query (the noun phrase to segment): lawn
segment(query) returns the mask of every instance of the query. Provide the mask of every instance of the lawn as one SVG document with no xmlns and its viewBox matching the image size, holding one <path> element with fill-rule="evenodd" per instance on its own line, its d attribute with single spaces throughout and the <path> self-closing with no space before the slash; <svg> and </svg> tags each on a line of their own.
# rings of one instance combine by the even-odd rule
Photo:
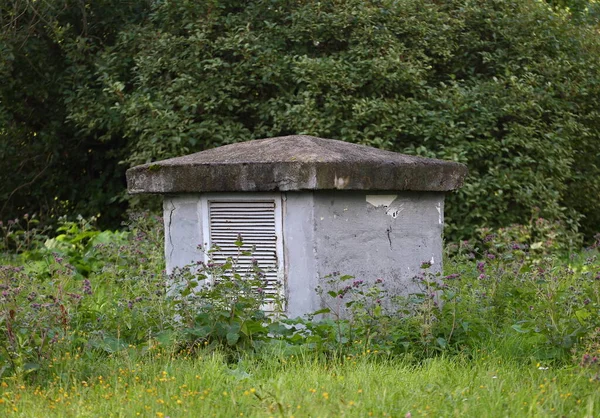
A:
<svg viewBox="0 0 600 418">
<path fill-rule="evenodd" d="M 371 352 L 357 358 L 325 362 L 314 357 L 285 357 L 274 355 L 228 363 L 221 354 L 205 352 L 193 357 L 167 355 L 159 351 L 140 359 L 131 349 L 97 363 L 79 356 L 57 359 L 54 379 L 37 386 L 8 379 L 2 382 L 0 413 L 7 416 L 106 417 L 235 417 L 332 417 L 336 416 L 359 417 L 416 417 L 420 416 L 447 417 L 562 416 L 591 417 L 600 414 L 600 393 L 598 383 L 578 367 L 555 367 L 530 361 L 511 361 L 496 353 L 483 350 L 470 359 L 455 356 L 431 358 L 419 362 L 398 358 L 388 361 Z M 84 379 L 73 377 L 82 373 L 88 374 Z"/>
</svg>

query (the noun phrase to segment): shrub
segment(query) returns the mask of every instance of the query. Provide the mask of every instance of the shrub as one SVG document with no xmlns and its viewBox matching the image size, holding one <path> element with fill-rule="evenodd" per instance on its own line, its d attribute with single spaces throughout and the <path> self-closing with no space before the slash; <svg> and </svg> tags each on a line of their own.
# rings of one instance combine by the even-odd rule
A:
<svg viewBox="0 0 600 418">
<path fill-rule="evenodd" d="M 123 177 L 125 167 L 238 141 L 271 136 L 301 133 L 340 139 L 412 154 L 449 159 L 468 164 L 471 173 L 464 187 L 447 199 L 447 237 L 454 239 L 475 236 L 477 227 L 501 227 L 528 221 L 533 206 L 540 206 L 540 216 L 550 220 L 570 220 L 570 228 L 592 237 L 600 223 L 600 165 L 597 143 L 599 132 L 599 35 L 593 22 L 598 13 L 594 2 L 550 1 L 554 7 L 569 7 L 577 18 L 534 0 L 457 0 L 441 2 L 429 0 L 255 1 L 241 4 L 230 0 L 153 2 L 145 0 L 95 2 L 86 8 L 72 7 L 70 0 L 0 5 L 0 75 L 4 81 L 0 90 L 0 172 L 18 173 L 0 184 L 0 218 L 6 219 L 24 211 L 43 213 L 45 220 L 67 210 L 89 216 L 102 212 L 101 223 L 117 225 L 129 199 L 124 194 Z"/>
<path fill-rule="evenodd" d="M 240 255 L 251 256 L 253 251 L 242 250 L 244 244 L 241 235 L 234 243 L 238 250 L 237 257 L 229 257 L 225 263 L 218 264 L 211 258 L 214 252 L 219 251 L 218 246 L 207 250 L 209 257 L 207 262 L 200 261 L 196 264 L 182 269 L 176 269 L 169 279 L 180 324 L 189 348 L 199 347 L 217 348 L 230 351 L 253 351 L 259 348 L 262 343 L 269 339 L 270 325 L 282 311 L 283 297 L 277 293 L 267 293 L 264 289 L 269 286 L 264 269 L 255 261 L 249 266 L 242 265 L 239 261 Z"/>
<path fill-rule="evenodd" d="M 128 138 L 120 156 L 129 166 L 234 142 L 279 135 L 302 133 L 334 138 L 412 154 L 449 159 L 467 164 L 471 173 L 464 187 L 448 197 L 446 234 L 450 238 L 472 237 L 478 227 L 498 227 L 527 222 L 535 205 L 544 219 L 569 221 L 572 231 L 580 227 L 590 238 L 599 224 L 600 164 L 597 150 L 600 64 L 599 37 L 595 26 L 575 25 L 565 14 L 555 13 L 538 1 L 369 1 L 347 0 L 312 2 L 251 2 L 243 6 L 231 1 L 154 3 L 148 20 L 121 31 L 113 47 L 98 51 L 92 84 L 79 85 L 68 104 L 68 119 L 86 134 L 108 139 L 116 137 Z"/>
</svg>

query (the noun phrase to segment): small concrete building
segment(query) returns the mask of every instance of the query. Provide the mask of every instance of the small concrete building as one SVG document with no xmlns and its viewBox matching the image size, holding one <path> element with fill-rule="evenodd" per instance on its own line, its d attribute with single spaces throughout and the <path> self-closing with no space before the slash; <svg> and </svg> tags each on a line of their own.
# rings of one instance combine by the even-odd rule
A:
<svg viewBox="0 0 600 418">
<path fill-rule="evenodd" d="M 299 135 L 256 140 L 228 145 L 185 156 L 134 167 L 127 171 L 129 193 L 156 193 L 164 195 L 165 247 L 167 273 L 207 257 L 198 247 L 218 245 L 222 250 L 212 255 L 217 262 L 238 252 L 233 243 L 240 233 L 245 245 L 255 245 L 254 259 L 270 267 L 267 280 L 281 282 L 288 316 L 294 317 L 320 310 L 324 305 L 314 289 L 332 272 L 351 275 L 366 282 L 384 279 L 390 293 L 407 294 L 415 290 L 412 278 L 418 273 L 423 262 L 431 262 L 433 271 L 441 271 L 444 194 L 461 186 L 468 169 L 462 164 L 401 154 L 335 140 Z"/>
</svg>

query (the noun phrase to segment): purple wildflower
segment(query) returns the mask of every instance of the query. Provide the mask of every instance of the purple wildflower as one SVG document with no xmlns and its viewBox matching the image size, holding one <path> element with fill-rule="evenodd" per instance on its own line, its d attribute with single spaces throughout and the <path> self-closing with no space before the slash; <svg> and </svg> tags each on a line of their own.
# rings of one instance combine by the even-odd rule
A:
<svg viewBox="0 0 600 418">
<path fill-rule="evenodd" d="M 83 293 L 87 295 L 92 295 L 93 292 L 92 291 L 91 282 L 87 279 L 86 278 L 83 282 Z"/>
</svg>

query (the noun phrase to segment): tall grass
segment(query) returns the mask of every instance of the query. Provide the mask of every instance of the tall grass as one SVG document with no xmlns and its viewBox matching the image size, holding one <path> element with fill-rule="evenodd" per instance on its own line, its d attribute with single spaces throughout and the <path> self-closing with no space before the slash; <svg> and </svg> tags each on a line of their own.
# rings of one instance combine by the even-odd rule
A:
<svg viewBox="0 0 600 418">
<path fill-rule="evenodd" d="M 600 267 L 598 245 L 568 253 L 568 244 L 560 243 L 560 226 L 536 219 L 529 225 L 482 232 L 481 238 L 448 246 L 445 275 L 429 274 L 427 263 L 414 279 L 422 290 L 408 297 L 389 297 L 384 279 L 369 283 L 349 275 L 333 275 L 328 278 L 331 291 L 320 293 L 326 305 L 331 297 L 353 315 L 342 317 L 331 311 L 325 320 L 270 318 L 260 312 L 263 294 L 251 294 L 257 288 L 235 271 L 234 260 L 223 265 L 198 265 L 169 279 L 164 273 L 160 219 L 147 215 L 136 218 L 126 231 L 98 231 L 89 220 L 65 221 L 52 237 L 30 225 L 30 217 L 20 230 L 16 221 L 4 227 L 0 271 L 0 413 L 24 416 L 364 416 L 591 416 L 598 415 L 600 371 Z M 222 274 L 216 286 L 196 292 L 196 283 L 207 274 Z M 169 296 L 167 286 L 180 278 L 183 284 L 177 297 Z M 256 269 L 252 280 L 261 280 L 261 269 Z"/>
</svg>

